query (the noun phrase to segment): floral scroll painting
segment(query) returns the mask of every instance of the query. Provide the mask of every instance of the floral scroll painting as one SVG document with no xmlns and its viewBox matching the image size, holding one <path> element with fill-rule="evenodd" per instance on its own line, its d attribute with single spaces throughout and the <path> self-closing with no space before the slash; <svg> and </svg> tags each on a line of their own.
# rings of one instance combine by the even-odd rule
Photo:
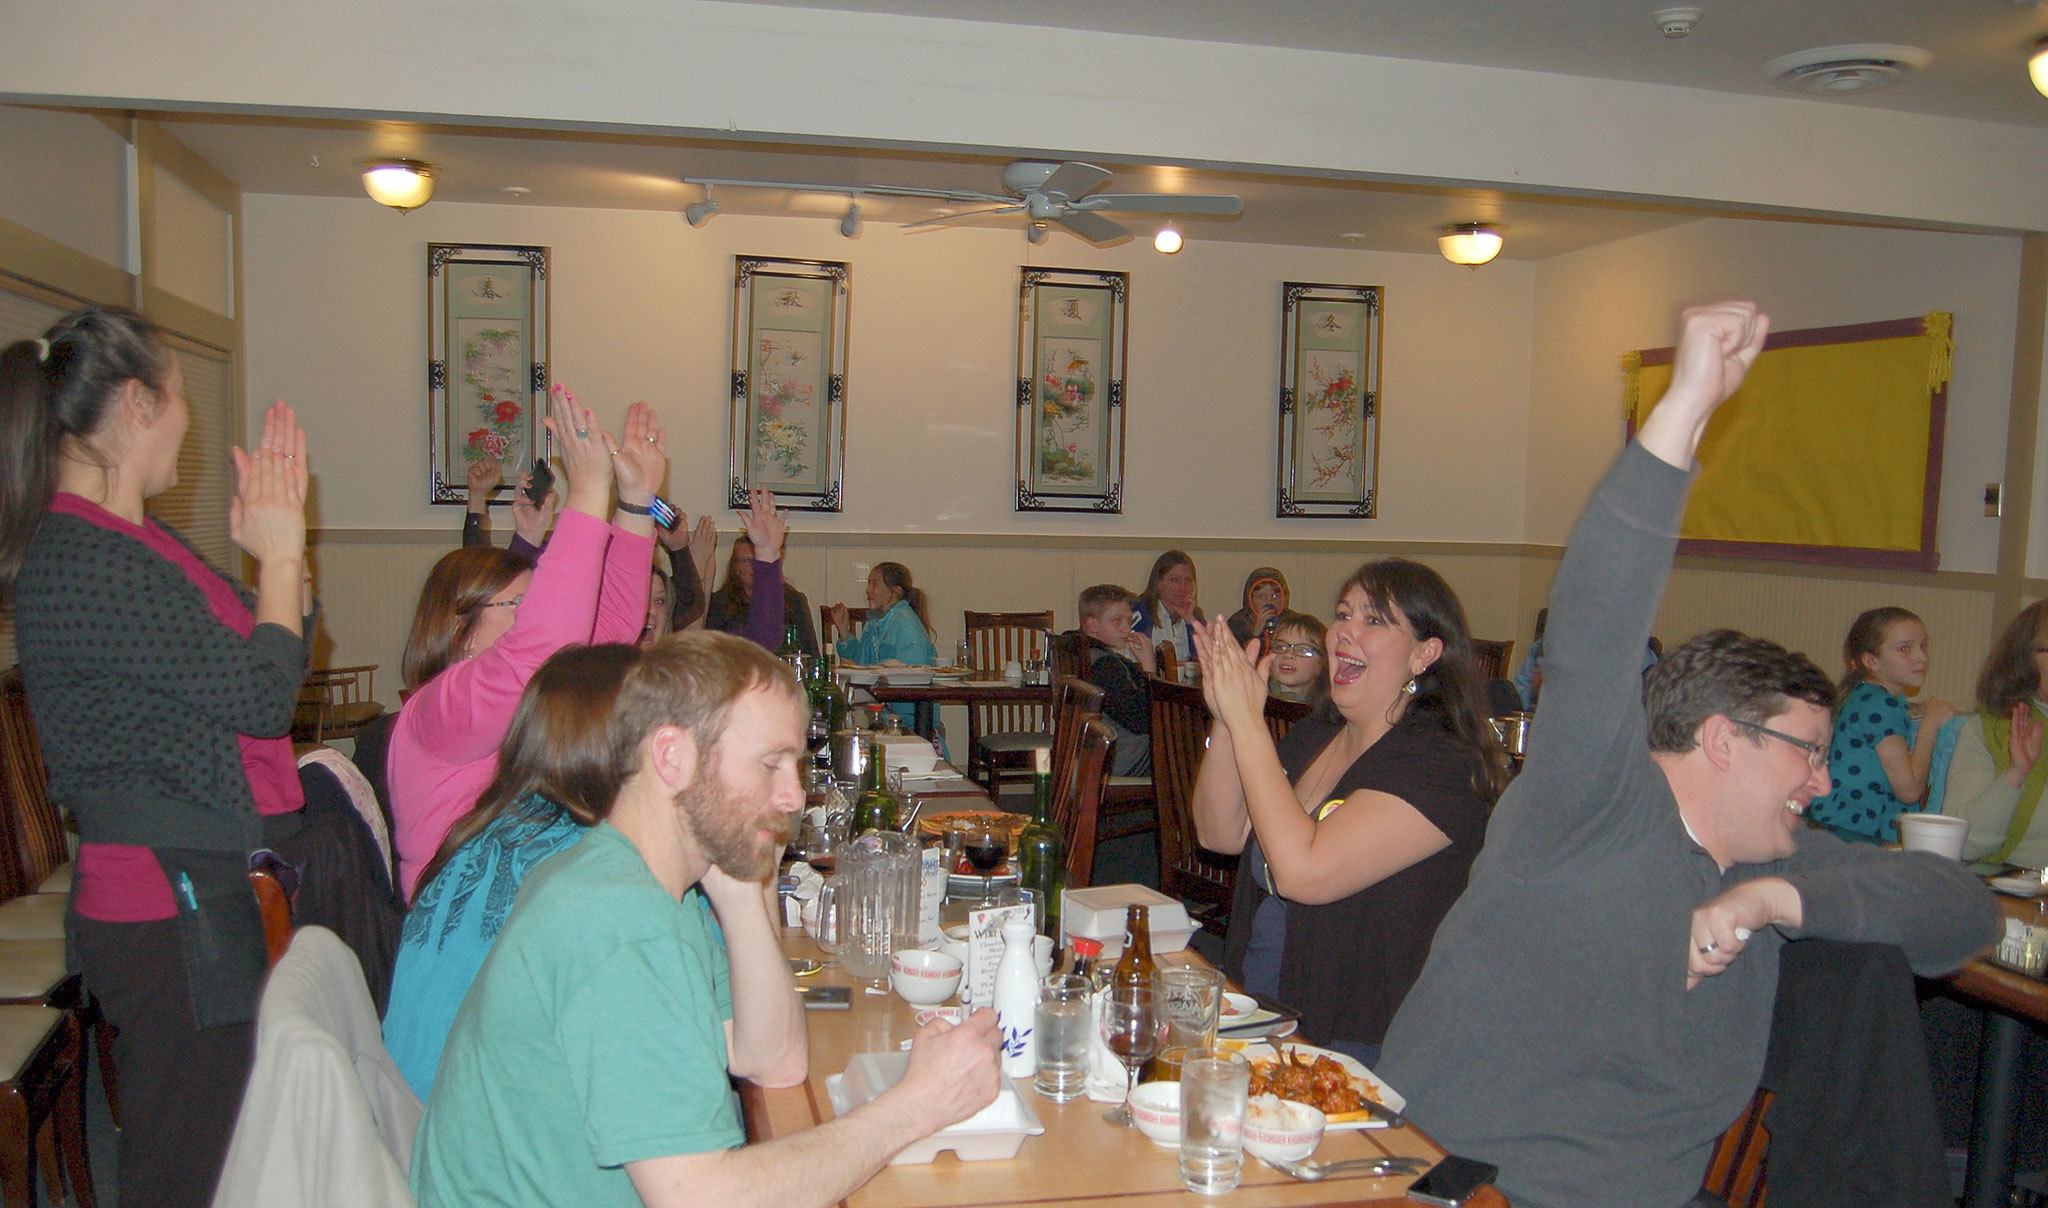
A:
<svg viewBox="0 0 2048 1208">
<path fill-rule="evenodd" d="M 790 507 L 822 511 L 840 511 L 844 434 L 846 323 L 850 301 L 850 270 L 843 262 L 803 261 L 737 256 L 729 497 L 734 507 L 743 506 L 747 489 L 768 488 Z"/>
<path fill-rule="evenodd" d="M 545 431 L 540 422 L 548 382 L 548 249 L 542 247 L 429 244 L 429 369 L 430 502 L 466 504 L 468 471 L 480 459 L 500 461 L 507 485 L 533 460 L 547 455 Z"/>
<path fill-rule="evenodd" d="M 1282 367 L 1276 513 L 1283 517 L 1338 516 L 1375 517 L 1381 311 L 1381 292 L 1378 287 L 1289 283 L 1283 287 Z"/>
<path fill-rule="evenodd" d="M 1017 510 L 1120 511 L 1122 501 L 1127 274 L 1026 268 L 1021 275 L 1019 345 Z"/>
</svg>

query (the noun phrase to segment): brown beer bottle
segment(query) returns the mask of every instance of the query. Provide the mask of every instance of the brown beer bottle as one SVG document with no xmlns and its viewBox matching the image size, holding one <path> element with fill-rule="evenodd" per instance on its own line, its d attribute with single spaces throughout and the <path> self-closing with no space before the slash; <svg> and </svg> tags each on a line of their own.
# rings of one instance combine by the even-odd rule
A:
<svg viewBox="0 0 2048 1208">
<path fill-rule="evenodd" d="M 1156 967 L 1151 948 L 1149 932 L 1149 908 L 1144 905 L 1127 906 L 1127 917 L 1124 949 L 1114 968 L 1112 979 L 1112 985 L 1149 985 Z"/>
</svg>

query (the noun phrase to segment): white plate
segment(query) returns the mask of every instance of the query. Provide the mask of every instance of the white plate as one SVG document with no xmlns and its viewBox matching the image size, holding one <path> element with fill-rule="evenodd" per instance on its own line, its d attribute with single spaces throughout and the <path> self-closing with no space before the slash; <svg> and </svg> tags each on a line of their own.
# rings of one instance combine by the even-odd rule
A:
<svg viewBox="0 0 2048 1208">
<path fill-rule="evenodd" d="M 1405 1110 L 1406 1099 L 1360 1062 L 1342 1053 L 1310 1045 L 1291 1043 L 1283 1046 L 1293 1054 L 1309 1059 L 1319 1056 L 1331 1057 L 1351 1074 L 1377 1089 L 1379 1102 L 1396 1113 Z M 1375 1117 L 1326 1124 L 1327 1131 L 1380 1129 L 1386 1127 L 1385 1122 Z M 1279 1055 L 1273 1043 L 1257 1042 L 1246 1046 L 1243 1051 L 1248 1060 L 1255 1062 L 1277 1059 Z"/>
<path fill-rule="evenodd" d="M 2023 898 L 2030 898 L 2038 896 L 2043 892 L 2045 886 L 2037 879 L 2032 877 L 2004 876 L 1990 879 L 1988 883 L 1994 890 L 2012 896 Z"/>
<path fill-rule="evenodd" d="M 1247 1025 L 1257 1022 L 1256 1016 L 1263 1011 L 1252 996 L 1225 991 L 1220 1011 L 1220 1025 L 1225 1028 Z M 1275 1013 L 1263 1012 L 1270 1017 Z"/>
</svg>

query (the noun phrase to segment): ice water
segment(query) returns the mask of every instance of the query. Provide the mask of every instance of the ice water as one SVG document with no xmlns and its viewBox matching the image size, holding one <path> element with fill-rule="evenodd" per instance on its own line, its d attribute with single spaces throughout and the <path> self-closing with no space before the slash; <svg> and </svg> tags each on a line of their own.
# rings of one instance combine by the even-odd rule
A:
<svg viewBox="0 0 2048 1208">
<path fill-rule="evenodd" d="M 1043 998 L 1037 1006 L 1035 1019 L 1038 1065 L 1033 1087 L 1037 1092 L 1057 1102 L 1069 1101 L 1084 1094 L 1093 1029 L 1093 1018 L 1088 1000 L 1079 994 L 1066 998 Z"/>
<path fill-rule="evenodd" d="M 1242 1125 L 1247 1101 L 1248 1063 L 1241 1054 L 1216 1050 L 1194 1050 L 1185 1057 L 1181 1070 L 1181 1138 L 1178 1161 L 1184 1188 L 1202 1195 L 1223 1195 L 1239 1187 L 1242 1168 Z"/>
</svg>

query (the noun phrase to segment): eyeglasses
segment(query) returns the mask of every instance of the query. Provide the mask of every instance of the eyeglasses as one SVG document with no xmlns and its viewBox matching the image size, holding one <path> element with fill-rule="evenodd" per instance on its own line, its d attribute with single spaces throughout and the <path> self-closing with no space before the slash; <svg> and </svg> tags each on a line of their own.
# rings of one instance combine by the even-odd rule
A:
<svg viewBox="0 0 2048 1208">
<path fill-rule="evenodd" d="M 1753 731 L 1793 746 L 1805 752 L 1810 767 L 1817 771 L 1825 767 L 1828 760 L 1828 748 L 1824 745 L 1792 736 L 1760 724 L 1731 719 L 1739 727 Z"/>
<path fill-rule="evenodd" d="M 1300 643 L 1275 643 L 1272 648 L 1272 652 L 1277 655 L 1290 655 L 1297 658 L 1313 660 L 1322 657 L 1322 650 L 1318 647 L 1310 644 Z"/>
<path fill-rule="evenodd" d="M 487 602 L 478 606 L 479 611 L 494 608 L 516 608 L 523 599 L 523 594 L 508 600 Z"/>
</svg>

